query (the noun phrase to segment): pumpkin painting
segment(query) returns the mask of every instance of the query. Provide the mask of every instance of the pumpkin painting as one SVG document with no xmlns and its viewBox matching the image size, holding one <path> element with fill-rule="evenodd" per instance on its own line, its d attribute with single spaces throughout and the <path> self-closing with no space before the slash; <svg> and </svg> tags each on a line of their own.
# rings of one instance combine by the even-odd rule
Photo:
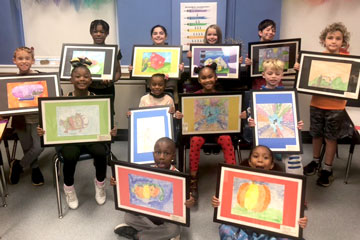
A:
<svg viewBox="0 0 360 240">
<path fill-rule="evenodd" d="M 154 184 L 144 184 L 142 185 L 136 185 L 133 189 L 133 191 L 135 194 L 139 199 L 148 200 L 151 198 L 156 199 L 154 198 L 159 198 L 157 199 L 162 200 L 163 196 L 162 192 L 161 187 Z"/>
<path fill-rule="evenodd" d="M 252 182 L 248 182 L 240 185 L 240 186 L 237 193 L 237 201 L 239 205 L 243 208 L 247 209 L 249 211 L 257 212 L 261 212 L 265 211 L 268 207 L 270 203 L 271 199 L 271 194 L 268 186 Z"/>
</svg>

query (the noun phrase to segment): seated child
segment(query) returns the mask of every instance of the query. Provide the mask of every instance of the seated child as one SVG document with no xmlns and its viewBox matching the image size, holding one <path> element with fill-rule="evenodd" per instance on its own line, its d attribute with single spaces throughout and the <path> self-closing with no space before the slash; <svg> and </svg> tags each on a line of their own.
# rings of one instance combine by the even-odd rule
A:
<svg viewBox="0 0 360 240">
<path fill-rule="evenodd" d="M 154 217 L 147 217 L 140 215 L 129 213 L 125 213 L 125 224 L 121 224 L 115 227 L 114 232 L 119 235 L 130 239 L 153 240 L 167 240 L 176 237 L 180 234 L 180 226 L 176 224 L 164 221 L 158 218 Z M 165 169 L 172 171 L 178 171 L 172 163 L 175 159 L 176 155 L 176 149 L 175 142 L 169 138 L 164 137 L 157 140 L 154 147 L 154 152 L 153 152 L 155 163 L 154 167 Z M 190 194 L 190 198 L 184 203 L 188 209 L 194 205 L 194 199 Z M 115 180 L 112 176 L 111 183 L 112 185 L 116 185 Z"/>
<path fill-rule="evenodd" d="M 64 190 L 66 197 L 66 201 L 70 209 L 76 209 L 78 206 L 78 200 L 74 185 L 74 177 L 77 163 L 81 154 L 88 153 L 94 158 L 94 164 L 96 172 L 96 176 L 94 180 L 95 190 L 95 200 L 99 205 L 103 205 L 106 201 L 105 180 L 106 176 L 108 148 L 107 144 L 101 143 L 86 143 L 82 144 L 71 144 L 62 146 L 61 152 L 63 159 Z M 85 59 L 81 59 L 71 60 L 73 67 L 71 74 L 71 82 L 74 86 L 74 91 L 69 93 L 68 96 L 75 96 L 75 97 L 96 95 L 88 91 L 88 88 L 92 82 L 90 70 L 86 67 L 92 63 Z M 38 127 L 37 130 L 39 136 L 46 134 L 42 128 Z M 116 134 L 116 128 L 112 129 L 110 135 L 115 136 Z"/>
<path fill-rule="evenodd" d="M 241 165 L 253 168 L 258 168 L 271 171 L 281 171 L 281 168 L 274 162 L 273 153 L 269 148 L 265 146 L 259 145 L 252 149 L 249 156 L 249 159 L 242 162 Z M 281 238 L 275 237 L 264 234 L 260 234 L 254 231 L 245 228 L 243 229 L 231 225 L 221 224 L 219 228 L 219 234 L 221 240 L 272 240 L 283 239 Z M 301 228 L 305 228 L 308 220 L 307 217 L 301 217 L 298 222 Z M 220 206 L 220 200 L 215 196 L 213 196 L 212 201 L 212 206 L 215 208 Z"/>
</svg>

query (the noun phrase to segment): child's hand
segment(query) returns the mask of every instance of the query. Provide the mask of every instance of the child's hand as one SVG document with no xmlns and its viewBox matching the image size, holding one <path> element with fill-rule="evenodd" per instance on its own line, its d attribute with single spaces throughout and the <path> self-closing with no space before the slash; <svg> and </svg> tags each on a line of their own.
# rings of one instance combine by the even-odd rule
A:
<svg viewBox="0 0 360 240">
<path fill-rule="evenodd" d="M 110 84 L 112 80 L 108 79 L 102 79 L 103 84 L 105 85 L 109 85 Z"/>
<path fill-rule="evenodd" d="M 247 113 L 246 115 L 246 111 L 242 111 L 244 112 L 241 112 L 240 117 L 242 119 L 246 119 Z"/>
<path fill-rule="evenodd" d="M 308 219 L 305 215 L 304 217 L 299 219 L 298 223 L 299 225 L 302 229 L 306 228 L 308 220 Z"/>
<path fill-rule="evenodd" d="M 131 112 L 129 110 L 126 114 L 126 115 L 128 119 L 131 115 Z"/>
<path fill-rule="evenodd" d="M 191 193 L 190 194 L 190 198 L 186 200 L 185 205 L 188 209 L 189 208 L 193 207 L 195 203 L 195 199 L 193 197 Z"/>
<path fill-rule="evenodd" d="M 242 64 L 243 60 L 243 59 L 242 55 L 239 59 L 239 64 Z"/>
<path fill-rule="evenodd" d="M 248 59 L 248 54 L 245 59 L 245 65 L 250 66 L 252 63 L 252 61 L 249 57 Z"/>
<path fill-rule="evenodd" d="M 190 58 L 192 57 L 192 51 L 189 50 L 187 53 L 187 57 Z"/>
<path fill-rule="evenodd" d="M 176 111 L 174 115 L 175 119 L 182 119 L 183 118 L 183 114 L 179 111 Z"/>
<path fill-rule="evenodd" d="M 184 72 L 184 63 L 183 62 L 179 64 L 179 69 L 181 73 Z"/>
<path fill-rule="evenodd" d="M 211 203 L 214 208 L 216 208 L 220 206 L 220 202 L 218 198 L 215 196 L 213 196 L 212 199 Z"/>
<path fill-rule="evenodd" d="M 116 181 L 114 177 L 112 177 L 114 176 L 110 177 L 110 185 L 112 186 L 116 186 Z"/>
<path fill-rule="evenodd" d="M 175 107 L 173 106 L 171 106 L 168 112 L 170 113 L 168 114 L 174 114 L 175 112 Z"/>
<path fill-rule="evenodd" d="M 253 120 L 250 116 L 248 119 L 248 126 L 251 127 L 255 127 L 256 123 L 255 125 L 254 118 Z"/>
<path fill-rule="evenodd" d="M 304 125 L 303 121 L 301 119 L 298 123 L 298 127 L 296 127 L 300 130 L 302 130 L 302 129 Z"/>
<path fill-rule="evenodd" d="M 299 71 L 300 67 L 300 64 L 297 62 L 295 63 L 293 68 L 295 69 L 293 70 Z"/>
<path fill-rule="evenodd" d="M 128 65 L 128 70 L 130 73 L 133 69 L 133 66 L 132 65 Z"/>
<path fill-rule="evenodd" d="M 112 128 L 110 132 L 111 136 L 115 137 L 117 134 L 117 130 L 115 126 L 114 126 L 113 130 Z"/>
<path fill-rule="evenodd" d="M 41 128 L 40 127 L 38 124 L 37 129 L 37 135 L 41 137 L 42 136 L 45 134 L 45 131 Z"/>
</svg>

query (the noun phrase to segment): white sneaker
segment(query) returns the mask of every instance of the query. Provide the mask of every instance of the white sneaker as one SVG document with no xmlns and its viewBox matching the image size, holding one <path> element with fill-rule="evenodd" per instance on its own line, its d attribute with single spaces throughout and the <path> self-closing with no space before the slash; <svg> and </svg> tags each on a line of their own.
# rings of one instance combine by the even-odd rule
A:
<svg viewBox="0 0 360 240">
<path fill-rule="evenodd" d="M 169 239 L 172 240 L 180 240 L 180 235 L 177 235 L 176 237 Z"/>
<path fill-rule="evenodd" d="M 71 186 L 65 186 L 64 184 L 64 192 L 66 197 L 66 201 L 70 209 L 74 209 L 78 208 L 78 200 L 75 189 L 73 185 Z"/>
<path fill-rule="evenodd" d="M 96 202 L 100 205 L 103 205 L 105 203 L 106 199 L 105 183 L 102 185 L 98 185 L 97 181 L 98 180 L 94 179 L 95 191 L 95 198 Z"/>
</svg>

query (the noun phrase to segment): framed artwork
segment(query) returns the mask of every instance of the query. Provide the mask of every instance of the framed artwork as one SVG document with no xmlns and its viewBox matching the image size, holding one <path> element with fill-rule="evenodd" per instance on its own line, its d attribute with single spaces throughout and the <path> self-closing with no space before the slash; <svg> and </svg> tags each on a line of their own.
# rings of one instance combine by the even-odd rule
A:
<svg viewBox="0 0 360 240">
<path fill-rule="evenodd" d="M 360 77 L 360 56 L 340 55 L 322 53 L 305 51 L 301 51 L 300 56 L 300 69 L 297 76 L 296 89 L 300 92 L 310 94 L 315 94 L 346 99 L 359 99 Z"/>
<path fill-rule="evenodd" d="M 0 115 L 8 115 L 25 114 L 34 113 L 38 112 L 38 98 L 43 97 L 52 97 L 59 96 L 60 94 L 59 82 L 58 78 L 57 73 L 45 73 L 43 74 L 32 74 L 20 76 L 21 75 L 1 76 L 0 79 Z"/>
<path fill-rule="evenodd" d="M 117 161 L 113 167 L 113 174 L 116 180 L 116 186 L 114 186 L 115 206 L 116 210 L 121 210 L 137 214 L 141 214 L 146 216 L 159 218 L 162 220 L 186 226 L 190 226 L 190 211 L 184 204 L 186 200 L 190 197 L 189 188 L 190 179 L 189 175 L 179 172 L 162 169 L 124 162 Z"/>
<path fill-rule="evenodd" d="M 214 222 L 218 222 L 226 224 L 235 225 L 245 229 L 251 229 L 257 232 L 266 233 L 273 236 L 287 237 L 293 239 L 302 239 L 302 230 L 297 221 L 304 216 L 304 204 L 306 179 L 304 176 L 260 169 L 231 165 L 220 163 L 218 169 L 218 174 L 216 194 L 220 201 L 220 206 L 214 210 Z"/>
<path fill-rule="evenodd" d="M 132 61 L 131 61 L 133 68 L 131 72 L 131 78 L 135 78 L 142 79 L 151 77 L 154 73 L 160 73 L 167 74 L 169 78 L 179 78 L 180 76 L 179 64 L 181 63 L 182 51 L 182 46 L 170 46 L 138 45 L 134 45 L 133 50 Z"/>
<path fill-rule="evenodd" d="M 240 118 L 241 110 L 242 94 L 233 92 L 221 93 L 212 94 L 180 94 L 181 111 L 184 116 L 182 119 L 182 135 L 203 134 L 236 133 L 239 133 L 241 128 L 241 123 Z"/>
<path fill-rule="evenodd" d="M 130 131 L 129 138 L 129 162 L 133 163 L 142 164 L 149 164 L 154 163 L 153 153 L 155 144 L 158 139 L 164 137 L 168 137 L 173 139 L 173 125 L 172 116 L 169 112 L 171 106 L 163 106 L 159 107 L 153 107 L 135 108 L 129 109 L 131 114 L 129 120 L 129 127 Z"/>
<path fill-rule="evenodd" d="M 87 97 L 69 97 L 47 98 L 39 98 L 39 121 L 40 126 L 45 132 L 44 136 L 40 138 L 42 146 L 49 146 L 79 143 L 102 142 L 111 142 L 111 137 L 110 133 L 112 124 L 111 103 L 111 96 L 89 96 Z"/>
<path fill-rule="evenodd" d="M 300 131 L 298 128 L 299 114 L 298 107 L 297 94 L 295 90 L 268 90 L 264 91 L 258 90 L 260 91 L 252 91 L 252 117 L 255 123 L 254 132 L 254 146 L 260 145 L 264 145 L 270 148 L 273 152 L 292 153 L 302 153 L 302 144 Z"/>
<path fill-rule="evenodd" d="M 213 62 L 217 63 L 217 67 L 216 72 L 218 78 L 231 79 L 239 79 L 240 73 L 240 64 L 239 60 L 241 56 L 241 47 L 239 44 L 219 45 L 197 45 L 191 44 L 190 46 L 192 55 L 191 58 L 191 66 L 190 64 L 191 76 L 193 78 L 198 78 L 198 74 L 194 73 L 194 68 L 196 67 L 208 65 L 213 63 Z"/>
<path fill-rule="evenodd" d="M 114 80 L 116 71 L 116 65 L 118 50 L 118 45 L 104 45 L 82 44 L 63 44 L 62 49 L 60 63 L 60 67 L 59 72 L 61 80 L 70 80 L 71 76 L 71 72 L 73 68 L 70 62 L 72 59 L 77 57 L 84 58 L 86 57 L 93 63 L 88 67 L 91 73 L 92 79 L 94 81 L 98 80 L 107 79 Z"/>
<path fill-rule="evenodd" d="M 290 39 L 278 40 L 267 42 L 250 42 L 248 47 L 249 51 L 249 57 L 252 61 L 250 68 L 250 77 L 261 77 L 263 70 L 262 63 L 267 59 L 277 59 L 281 60 L 285 63 L 284 70 L 284 75 L 294 75 L 297 73 L 293 68 L 294 64 L 295 64 L 301 48 L 301 41 L 300 37 L 295 39 Z"/>
<path fill-rule="evenodd" d="M 0 142 L 2 139 L 2 137 L 5 131 L 8 121 L 7 119 L 4 119 L 0 120 Z"/>
</svg>

